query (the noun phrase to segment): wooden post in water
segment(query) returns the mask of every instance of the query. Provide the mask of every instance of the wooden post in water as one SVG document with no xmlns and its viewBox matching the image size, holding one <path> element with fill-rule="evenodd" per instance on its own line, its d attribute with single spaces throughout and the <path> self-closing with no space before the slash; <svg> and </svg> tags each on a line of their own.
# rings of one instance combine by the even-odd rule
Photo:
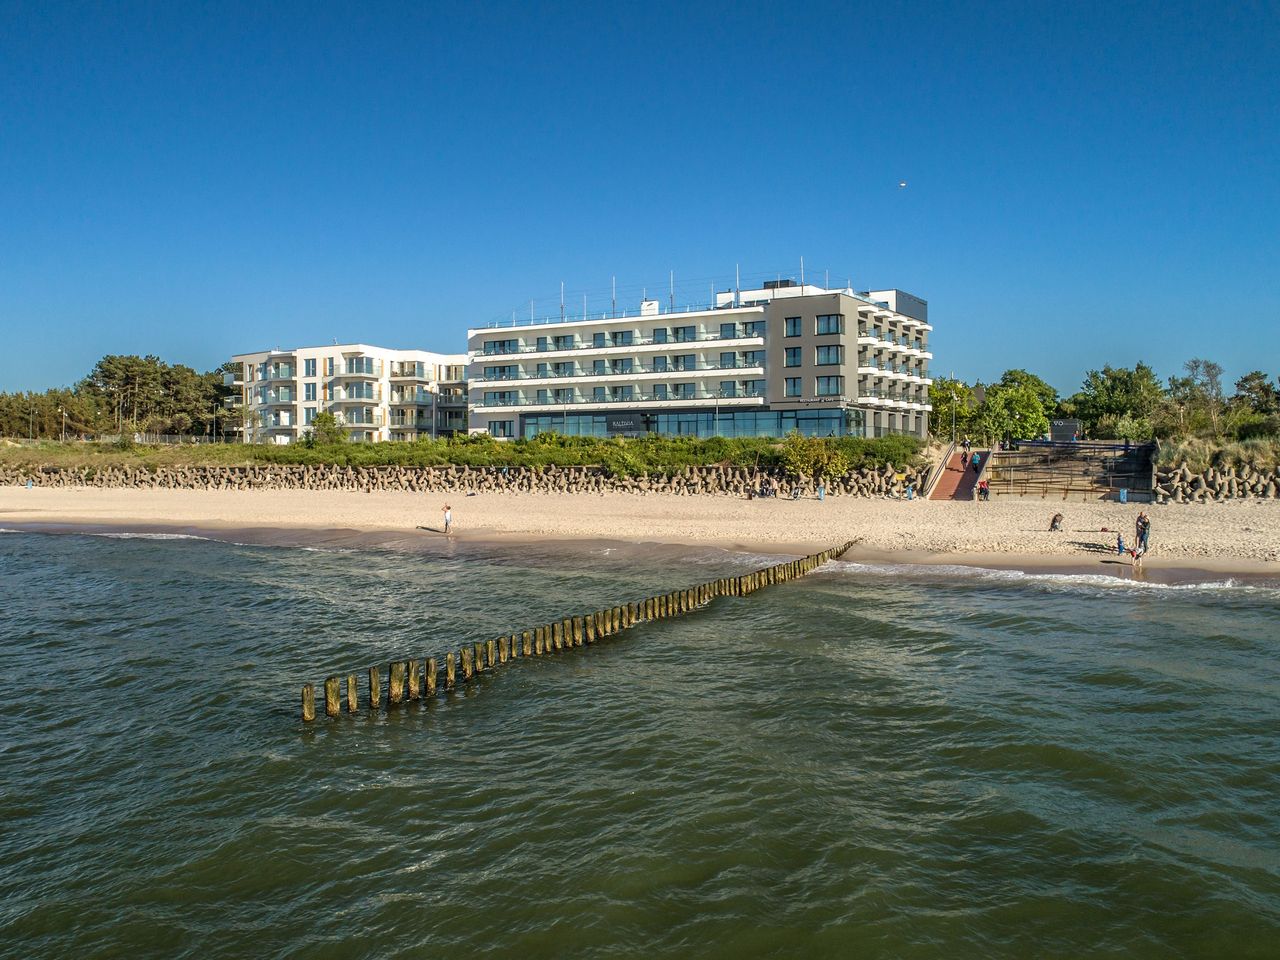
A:
<svg viewBox="0 0 1280 960">
<path fill-rule="evenodd" d="M 455 653 L 451 650 L 446 657 L 445 691 L 449 691 L 455 688 L 456 681 L 456 668 Z"/>
<path fill-rule="evenodd" d="M 415 658 L 408 661 L 408 700 L 416 700 L 420 699 L 421 693 L 421 661 Z"/>
<path fill-rule="evenodd" d="M 612 629 L 615 634 L 622 630 L 622 616 L 621 609 L 619 606 L 615 606 L 611 609 L 612 623 Z"/>
<path fill-rule="evenodd" d="M 485 655 L 484 644 L 481 642 L 475 642 L 473 645 L 474 663 L 475 673 L 482 672 L 485 668 Z"/>
<path fill-rule="evenodd" d="M 551 624 L 551 631 L 553 647 L 556 652 L 563 650 L 563 627 L 561 622 L 558 621 Z"/>
<path fill-rule="evenodd" d="M 324 682 L 325 704 L 325 712 L 328 717 L 336 717 L 340 714 L 339 680 L 338 676 L 328 676 Z"/>
<path fill-rule="evenodd" d="M 461 661 L 462 682 L 468 682 L 474 677 L 474 666 L 473 651 L 470 646 L 465 645 L 460 649 Z"/>
<path fill-rule="evenodd" d="M 582 616 L 574 616 L 572 619 L 572 629 L 574 645 L 580 648 L 584 643 L 584 625 Z"/>
<path fill-rule="evenodd" d="M 358 707 L 358 701 L 357 678 L 355 673 L 346 675 L 346 699 L 347 709 L 349 713 L 355 713 Z"/>
<path fill-rule="evenodd" d="M 486 663 L 488 668 L 491 669 L 496 665 L 497 659 L 497 641 L 490 639 L 486 645 Z"/>
<path fill-rule="evenodd" d="M 376 709 L 380 707 L 381 703 L 381 683 L 379 667 L 375 666 L 368 669 L 370 693 L 370 709 Z"/>
<path fill-rule="evenodd" d="M 426 663 L 425 686 L 425 693 L 428 698 L 435 696 L 437 691 L 437 662 L 435 658 L 427 658 Z"/>
<path fill-rule="evenodd" d="M 534 636 L 534 651 L 535 655 L 540 656 L 544 654 L 545 639 L 544 634 L 544 628 L 540 626 L 535 628 L 533 632 Z"/>
<path fill-rule="evenodd" d="M 530 657 L 533 653 L 533 637 L 531 631 L 527 630 L 522 632 L 522 657 Z"/>
<path fill-rule="evenodd" d="M 584 625 L 583 627 L 584 639 L 587 644 L 594 644 L 597 638 L 596 629 L 596 623 L 594 614 L 588 614 L 582 617 Z"/>
<path fill-rule="evenodd" d="M 499 665 L 503 665 L 507 663 L 509 656 L 510 637 L 505 635 L 498 640 L 498 657 Z"/>
<path fill-rule="evenodd" d="M 405 665 L 403 661 L 394 661 L 390 663 L 389 674 L 388 706 L 395 706 L 403 702 L 405 681 Z"/>
<path fill-rule="evenodd" d="M 302 684 L 301 696 L 302 706 L 302 720 L 305 722 L 311 722 L 315 720 L 315 689 L 313 683 Z"/>
<path fill-rule="evenodd" d="M 574 645 L 573 622 L 572 617 L 565 617 L 562 622 L 562 633 L 564 646 L 571 649 Z"/>
</svg>

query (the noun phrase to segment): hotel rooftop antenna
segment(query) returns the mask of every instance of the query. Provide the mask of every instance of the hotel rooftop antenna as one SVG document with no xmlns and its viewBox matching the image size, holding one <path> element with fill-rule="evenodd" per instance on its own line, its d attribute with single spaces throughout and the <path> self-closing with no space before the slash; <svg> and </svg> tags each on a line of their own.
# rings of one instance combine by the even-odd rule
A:
<svg viewBox="0 0 1280 960">
<path fill-rule="evenodd" d="M 532 323 L 535 318 L 535 301 L 531 298 L 530 305 L 530 317 Z"/>
<path fill-rule="evenodd" d="M 560 318 L 563 323 L 565 318 L 564 281 L 561 281 L 560 288 Z"/>
<path fill-rule="evenodd" d="M 587 318 L 587 295 L 588 294 L 584 293 L 583 298 L 583 316 L 584 322 Z"/>
<path fill-rule="evenodd" d="M 740 299 L 740 265 L 735 263 L 734 307 L 741 306 Z"/>
<path fill-rule="evenodd" d="M 805 283 L 804 260 L 803 255 L 800 258 L 800 282 L 802 289 Z"/>
<path fill-rule="evenodd" d="M 616 275 L 613 275 L 612 281 L 611 316 L 616 316 L 617 312 L 616 303 Z"/>
<path fill-rule="evenodd" d="M 670 289 L 669 298 L 670 312 L 674 312 L 674 270 L 670 270 Z"/>
</svg>

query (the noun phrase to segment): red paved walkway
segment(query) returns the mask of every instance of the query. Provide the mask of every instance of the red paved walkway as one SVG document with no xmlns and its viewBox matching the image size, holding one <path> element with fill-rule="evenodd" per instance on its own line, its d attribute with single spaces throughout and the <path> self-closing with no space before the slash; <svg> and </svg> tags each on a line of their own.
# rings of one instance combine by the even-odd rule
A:
<svg viewBox="0 0 1280 960">
<path fill-rule="evenodd" d="M 979 473 L 965 463 L 965 454 L 961 451 L 952 456 L 930 497 L 931 500 L 973 500 L 973 490 Z M 980 455 L 980 467 L 984 465 L 989 455 L 989 451 L 974 451 Z"/>
</svg>

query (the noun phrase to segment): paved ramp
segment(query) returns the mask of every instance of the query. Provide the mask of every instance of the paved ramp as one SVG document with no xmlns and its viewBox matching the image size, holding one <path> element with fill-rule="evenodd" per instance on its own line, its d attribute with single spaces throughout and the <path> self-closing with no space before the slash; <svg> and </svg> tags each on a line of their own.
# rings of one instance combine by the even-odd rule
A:
<svg viewBox="0 0 1280 960">
<path fill-rule="evenodd" d="M 951 457 L 930 496 L 930 500 L 973 500 L 973 492 L 979 473 L 966 463 L 965 454 L 961 451 Z M 979 468 L 985 464 L 990 455 L 990 451 L 973 451 L 980 456 Z"/>
</svg>

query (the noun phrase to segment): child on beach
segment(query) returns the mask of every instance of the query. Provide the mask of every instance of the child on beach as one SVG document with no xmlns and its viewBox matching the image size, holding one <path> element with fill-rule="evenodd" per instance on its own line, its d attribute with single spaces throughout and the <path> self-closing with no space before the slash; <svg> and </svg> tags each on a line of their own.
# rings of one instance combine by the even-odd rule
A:
<svg viewBox="0 0 1280 960">
<path fill-rule="evenodd" d="M 1122 533 L 1117 532 L 1116 545 L 1116 551 L 1117 555 L 1123 555 L 1127 552 Z"/>
<path fill-rule="evenodd" d="M 452 521 L 451 514 L 451 506 L 447 504 L 443 507 L 444 534 L 449 535 L 451 532 L 451 525 Z"/>
<path fill-rule="evenodd" d="M 1051 519 L 1049 530 L 1051 532 L 1061 532 L 1064 519 L 1063 513 L 1059 513 L 1055 513 Z"/>
</svg>

